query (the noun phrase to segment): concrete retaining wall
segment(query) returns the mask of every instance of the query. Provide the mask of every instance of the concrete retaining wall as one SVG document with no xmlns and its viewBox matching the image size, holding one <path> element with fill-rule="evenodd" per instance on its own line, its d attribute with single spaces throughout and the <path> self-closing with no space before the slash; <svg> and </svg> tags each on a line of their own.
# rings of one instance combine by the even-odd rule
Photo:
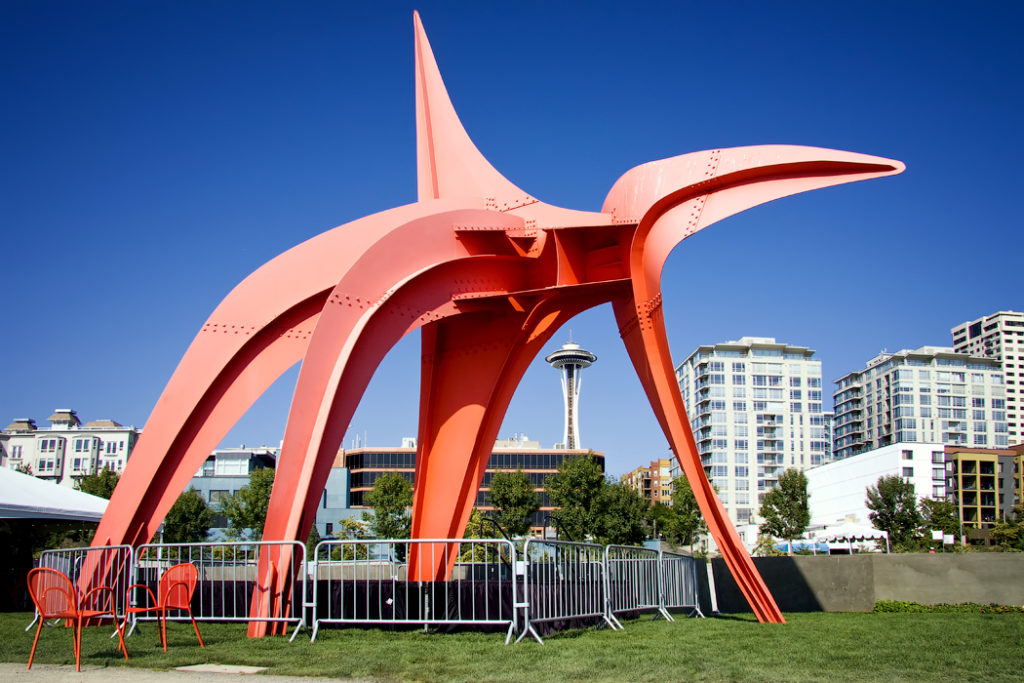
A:
<svg viewBox="0 0 1024 683">
<path fill-rule="evenodd" d="M 984 604 L 1024 605 L 1024 553 L 974 553 L 970 554 L 878 554 L 753 558 L 782 611 L 870 611 L 878 600 L 904 600 L 928 604 L 969 602 Z M 720 612 L 745 612 L 750 610 L 721 559 L 714 559 L 712 564 Z"/>
</svg>

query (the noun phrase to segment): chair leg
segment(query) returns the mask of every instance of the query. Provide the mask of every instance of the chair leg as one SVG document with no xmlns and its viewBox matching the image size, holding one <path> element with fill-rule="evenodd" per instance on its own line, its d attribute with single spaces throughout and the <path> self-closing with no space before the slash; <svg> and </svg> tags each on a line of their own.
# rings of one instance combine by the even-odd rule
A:
<svg viewBox="0 0 1024 683">
<path fill-rule="evenodd" d="M 123 653 L 126 660 L 129 659 L 123 634 L 123 630 L 119 621 L 117 620 L 116 613 L 112 613 L 114 620 L 115 626 L 117 629 L 119 640 L 120 647 Z M 127 612 L 125 616 L 125 621 L 127 621 Z"/>
<path fill-rule="evenodd" d="M 205 647 L 195 620 L 190 608 L 191 607 L 187 607 L 188 611 L 196 634 L 201 648 L 205 648 Z"/>
<path fill-rule="evenodd" d="M 166 620 L 167 622 L 166 613 L 166 608 L 162 608 L 160 612 L 161 642 L 162 642 L 163 650 L 166 654 L 167 650 L 167 643 Z"/>
<path fill-rule="evenodd" d="M 32 664 L 36 647 L 43 624 L 43 620 L 40 616 L 38 625 L 29 658 L 28 662 L 27 669 L 31 669 Z"/>
<path fill-rule="evenodd" d="M 80 616 L 77 620 L 77 634 L 75 637 L 75 645 L 76 671 L 80 671 L 80 663 L 83 621 Z"/>
</svg>

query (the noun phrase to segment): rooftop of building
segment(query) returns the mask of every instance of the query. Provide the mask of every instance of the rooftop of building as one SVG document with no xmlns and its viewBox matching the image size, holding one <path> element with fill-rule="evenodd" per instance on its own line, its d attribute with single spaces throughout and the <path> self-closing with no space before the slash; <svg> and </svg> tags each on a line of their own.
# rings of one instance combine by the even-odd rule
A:
<svg viewBox="0 0 1024 683">
<path fill-rule="evenodd" d="M 924 361 L 930 361 L 938 358 L 961 361 L 966 364 L 970 363 L 996 370 L 1001 368 L 1000 362 L 996 359 L 957 352 L 951 347 L 926 345 L 913 350 L 905 349 L 894 352 L 883 351 L 873 358 L 866 362 L 864 369 L 850 372 L 836 380 L 836 384 L 849 377 L 858 375 L 877 367 L 893 359 L 897 359 L 902 361 L 910 359 Z"/>
<path fill-rule="evenodd" d="M 113 420 L 107 419 L 102 419 L 98 420 L 92 420 L 86 423 L 81 427 L 84 429 L 112 429 L 123 428 L 123 425 Z"/>
<path fill-rule="evenodd" d="M 120 423 L 110 419 L 90 420 L 83 425 L 75 410 L 70 409 L 56 409 L 48 418 L 49 428 L 39 428 L 34 418 L 16 418 L 2 430 L 4 434 L 25 434 L 35 432 L 83 430 L 95 430 L 118 429 L 136 430 L 134 426 L 125 426 Z"/>
<path fill-rule="evenodd" d="M 994 313 L 982 316 L 974 320 L 964 322 L 953 327 L 951 331 L 955 332 L 956 331 L 976 323 L 982 322 L 983 323 L 990 320 L 1003 317 L 1010 318 L 1018 318 L 1024 321 L 1024 312 L 1012 311 L 1006 310 L 1008 311 L 998 311 Z"/>
<path fill-rule="evenodd" d="M 680 367 L 691 361 L 702 354 L 712 354 L 735 355 L 738 351 L 739 355 L 746 355 L 749 351 L 753 356 L 757 350 L 767 350 L 775 352 L 777 356 L 786 359 L 793 359 L 794 355 L 806 360 L 814 357 L 815 351 L 806 347 L 793 345 L 777 341 L 774 337 L 743 336 L 738 340 L 734 340 L 708 345 L 700 345 L 681 363 Z"/>
</svg>

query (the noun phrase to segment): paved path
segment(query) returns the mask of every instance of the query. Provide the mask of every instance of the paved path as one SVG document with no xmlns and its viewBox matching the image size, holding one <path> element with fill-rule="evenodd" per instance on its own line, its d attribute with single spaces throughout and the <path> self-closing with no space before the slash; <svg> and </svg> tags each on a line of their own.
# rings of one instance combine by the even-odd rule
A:
<svg viewBox="0 0 1024 683">
<path fill-rule="evenodd" d="M 82 666 L 81 672 L 76 672 L 72 665 L 33 664 L 32 670 L 27 670 L 24 664 L 10 663 L 0 663 L 0 681 L 21 683 L 57 681 L 61 682 L 118 683 L 128 682 L 137 683 L 184 683 L 188 682 L 209 683 L 237 683 L 241 681 L 248 683 L 323 683 L 329 681 L 343 681 L 355 683 L 350 679 L 296 677 L 240 672 L 241 667 L 226 667 L 216 670 L 212 664 L 202 669 L 157 671 L 142 668 Z"/>
</svg>

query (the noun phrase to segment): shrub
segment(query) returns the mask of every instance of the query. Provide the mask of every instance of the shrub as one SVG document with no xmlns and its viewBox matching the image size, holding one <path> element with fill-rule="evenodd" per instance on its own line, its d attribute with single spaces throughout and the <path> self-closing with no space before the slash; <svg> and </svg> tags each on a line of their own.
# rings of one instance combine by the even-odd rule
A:
<svg viewBox="0 0 1024 683">
<path fill-rule="evenodd" d="M 974 603 L 943 604 L 927 605 L 910 601 L 903 601 L 890 600 L 876 602 L 872 612 L 879 613 L 956 613 L 999 614 L 1024 613 L 1024 606 L 1010 605 L 1000 605 L 993 603 L 985 605 Z"/>
</svg>

